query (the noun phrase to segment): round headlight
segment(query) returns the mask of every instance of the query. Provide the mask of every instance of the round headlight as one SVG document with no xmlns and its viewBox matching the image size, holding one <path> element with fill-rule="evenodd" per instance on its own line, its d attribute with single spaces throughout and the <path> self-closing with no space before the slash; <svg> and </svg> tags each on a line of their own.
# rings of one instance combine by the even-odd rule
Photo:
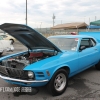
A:
<svg viewBox="0 0 100 100">
<path fill-rule="evenodd" d="M 30 71 L 28 71 L 28 77 L 32 79 L 33 77 L 34 79 L 34 73 Z"/>
</svg>

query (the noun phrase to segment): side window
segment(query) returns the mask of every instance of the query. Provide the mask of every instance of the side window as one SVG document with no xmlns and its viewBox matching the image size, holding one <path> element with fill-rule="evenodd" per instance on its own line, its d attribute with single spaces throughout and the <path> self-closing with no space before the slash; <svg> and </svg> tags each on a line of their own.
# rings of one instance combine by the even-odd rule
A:
<svg viewBox="0 0 100 100">
<path fill-rule="evenodd" d="M 4 39 L 5 38 L 8 37 L 6 35 L 2 35 Z"/>
<path fill-rule="evenodd" d="M 96 41 L 94 39 L 90 38 L 83 38 L 81 41 L 79 49 L 82 50 L 80 49 L 84 47 L 84 49 L 92 47 L 96 45 Z"/>
<path fill-rule="evenodd" d="M 86 48 L 90 47 L 90 42 L 89 38 L 83 38 L 81 41 L 80 46 L 85 46 Z"/>
<path fill-rule="evenodd" d="M 96 41 L 95 40 L 91 38 L 90 40 L 92 45 L 95 46 L 96 45 Z"/>
</svg>

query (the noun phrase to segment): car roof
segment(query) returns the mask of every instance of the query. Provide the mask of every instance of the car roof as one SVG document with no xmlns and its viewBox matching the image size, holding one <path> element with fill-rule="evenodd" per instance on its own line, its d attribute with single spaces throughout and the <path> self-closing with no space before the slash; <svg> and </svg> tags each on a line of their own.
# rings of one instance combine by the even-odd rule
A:
<svg viewBox="0 0 100 100">
<path fill-rule="evenodd" d="M 48 38 L 93 38 L 91 36 L 83 35 L 57 35 L 53 36 L 49 36 Z"/>
</svg>

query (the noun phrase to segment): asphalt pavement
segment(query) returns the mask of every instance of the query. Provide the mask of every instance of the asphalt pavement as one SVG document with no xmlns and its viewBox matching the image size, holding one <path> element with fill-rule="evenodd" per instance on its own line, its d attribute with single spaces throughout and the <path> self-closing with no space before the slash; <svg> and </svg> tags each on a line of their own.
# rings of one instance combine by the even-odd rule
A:
<svg viewBox="0 0 100 100">
<path fill-rule="evenodd" d="M 6 82 L 2 79 L 0 77 L 0 100 L 100 100 L 100 71 L 96 70 L 95 67 L 92 67 L 78 74 L 73 77 L 72 76 L 69 80 L 68 87 L 64 93 L 62 95 L 54 97 L 49 94 L 46 88 L 46 86 L 37 88 L 38 89 L 33 88 L 32 91 L 32 92 L 28 93 L 30 92 L 25 93 L 27 92 L 9 92 L 1 91 L 1 88 L 10 87 L 10 88 L 13 87 L 19 87 L 18 85 L 14 85 Z M 18 52 L 27 50 L 27 48 L 23 46 L 23 45 L 18 42 L 17 42 L 13 44 L 15 45 L 14 46 L 15 50 L 12 52 L 4 52 L 3 56 Z M 83 63 L 85 63 L 84 60 Z"/>
</svg>

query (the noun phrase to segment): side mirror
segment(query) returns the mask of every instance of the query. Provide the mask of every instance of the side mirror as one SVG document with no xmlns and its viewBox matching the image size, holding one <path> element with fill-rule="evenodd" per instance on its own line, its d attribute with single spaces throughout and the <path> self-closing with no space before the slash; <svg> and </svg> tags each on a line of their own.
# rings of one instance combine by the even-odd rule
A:
<svg viewBox="0 0 100 100">
<path fill-rule="evenodd" d="M 85 49 L 86 49 L 86 46 L 80 46 L 79 50 L 80 52 Z"/>
</svg>

